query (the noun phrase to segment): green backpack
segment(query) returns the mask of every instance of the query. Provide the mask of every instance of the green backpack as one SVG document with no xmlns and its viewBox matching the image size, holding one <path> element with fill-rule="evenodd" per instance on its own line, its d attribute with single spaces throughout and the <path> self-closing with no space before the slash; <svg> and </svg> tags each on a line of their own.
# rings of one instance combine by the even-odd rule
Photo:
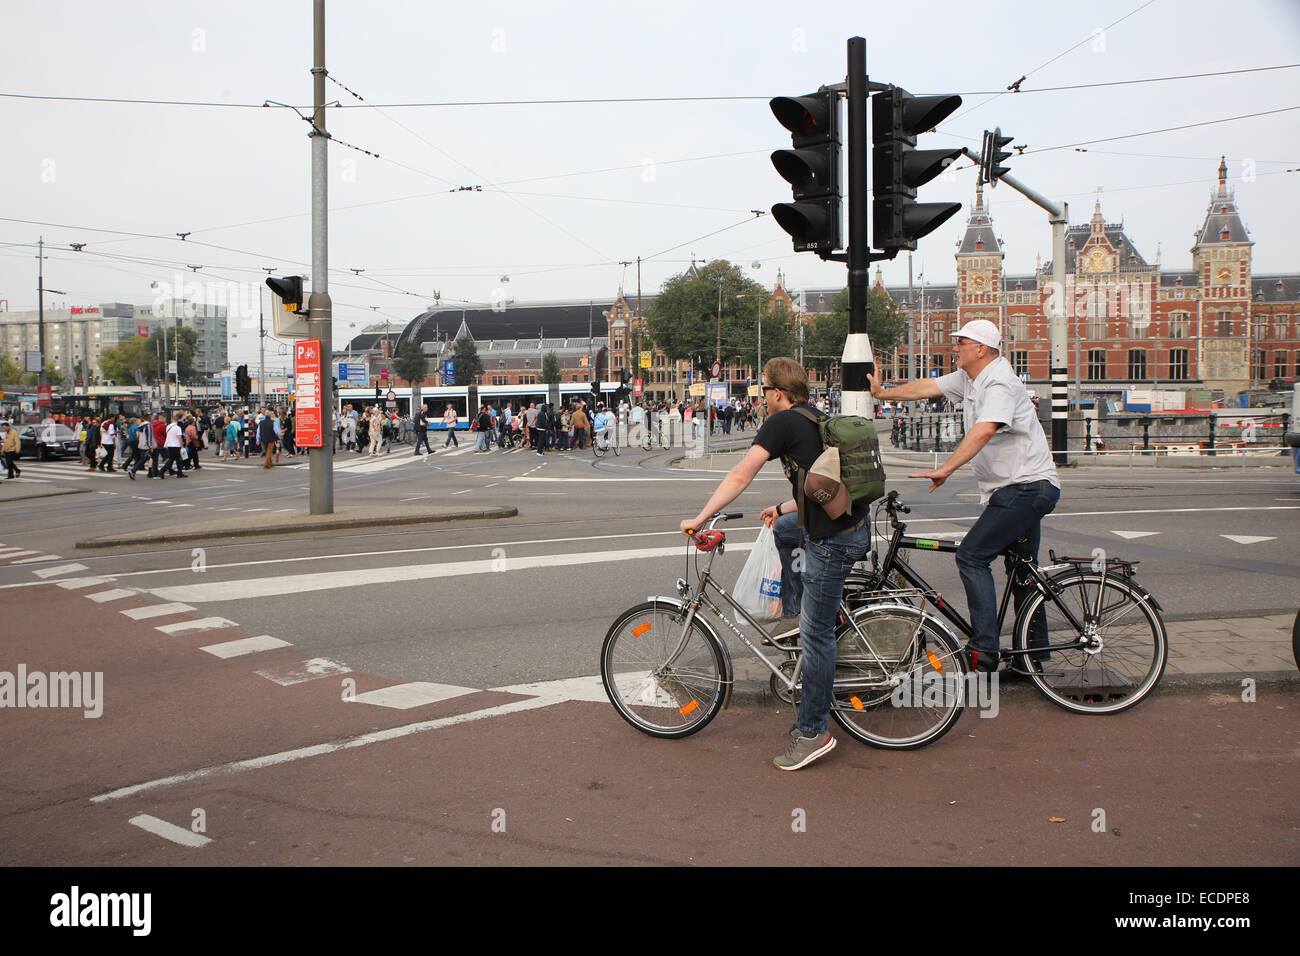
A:
<svg viewBox="0 0 1300 956">
<path fill-rule="evenodd" d="M 817 425 L 824 448 L 839 448 L 841 468 L 840 480 L 846 486 L 852 503 L 863 501 L 872 502 L 885 495 L 886 476 L 880 454 L 879 443 L 874 423 L 871 419 L 855 415 L 817 416 L 801 405 L 792 409 Z M 783 456 L 783 462 L 788 478 L 797 475 L 799 526 L 804 528 L 804 503 L 803 486 L 807 471 Z"/>
</svg>

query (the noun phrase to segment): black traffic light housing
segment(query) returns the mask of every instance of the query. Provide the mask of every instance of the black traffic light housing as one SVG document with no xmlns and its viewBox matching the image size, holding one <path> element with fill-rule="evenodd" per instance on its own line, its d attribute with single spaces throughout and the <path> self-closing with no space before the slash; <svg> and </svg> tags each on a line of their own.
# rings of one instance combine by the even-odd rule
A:
<svg viewBox="0 0 1300 956">
<path fill-rule="evenodd" d="M 1002 176 L 1009 172 L 1009 168 L 1001 164 L 1013 155 L 1001 148 L 1011 143 L 1014 137 L 1001 135 L 1000 127 L 992 131 L 984 131 L 981 153 L 981 178 L 994 188 Z"/>
<path fill-rule="evenodd" d="M 792 237 L 794 250 L 828 253 L 842 247 L 840 222 L 841 214 L 840 151 L 838 95 L 836 91 L 824 88 L 815 93 L 799 97 L 775 97 L 770 102 L 770 108 L 778 120 L 791 134 L 792 149 L 774 151 L 771 160 L 778 173 L 791 185 L 794 202 L 774 205 L 771 211 L 778 224 Z"/>
<path fill-rule="evenodd" d="M 240 365 L 236 370 L 236 393 L 241 399 L 245 399 L 252 393 L 251 382 L 246 365 Z"/>
<path fill-rule="evenodd" d="M 302 291 L 303 285 L 301 276 L 288 276 L 280 278 L 269 277 L 265 280 L 268 287 L 283 301 L 285 312 L 298 312 L 303 304 L 303 296 Z"/>
<path fill-rule="evenodd" d="M 890 87 L 872 97 L 873 247 L 890 253 L 917 249 L 917 240 L 933 231 L 962 207 L 960 203 L 916 203 L 917 189 L 940 174 L 963 153 L 960 149 L 932 150 L 915 150 L 918 135 L 932 129 L 960 106 L 961 98 L 957 95 L 913 96 L 899 87 Z"/>
</svg>

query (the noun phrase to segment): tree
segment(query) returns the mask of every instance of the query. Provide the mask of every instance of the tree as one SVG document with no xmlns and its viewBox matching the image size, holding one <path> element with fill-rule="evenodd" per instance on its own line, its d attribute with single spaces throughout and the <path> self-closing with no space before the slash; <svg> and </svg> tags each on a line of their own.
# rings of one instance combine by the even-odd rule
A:
<svg viewBox="0 0 1300 956">
<path fill-rule="evenodd" d="M 805 366 L 827 372 L 832 364 L 840 361 L 848 331 L 848 292 L 846 288 L 834 296 L 831 313 L 817 315 L 814 324 L 804 335 Z M 890 296 L 877 286 L 869 290 L 867 306 L 867 332 L 875 357 L 895 348 L 902 342 L 906 328 L 906 320 Z"/>
<path fill-rule="evenodd" d="M 544 356 L 540 376 L 540 381 L 545 384 L 554 384 L 560 382 L 561 376 L 559 362 L 557 354 L 552 350 Z"/>
<path fill-rule="evenodd" d="M 408 339 L 400 343 L 396 349 L 393 365 L 393 371 L 398 378 L 407 381 L 409 385 L 413 386 L 424 379 L 428 373 L 427 359 L 422 348 L 419 343 Z"/>
<path fill-rule="evenodd" d="M 46 383 L 51 386 L 58 386 L 64 383 L 65 375 L 52 361 L 47 361 L 45 365 Z M 20 382 L 27 386 L 35 386 L 39 384 L 39 373 L 32 372 L 22 375 Z"/>
<path fill-rule="evenodd" d="M 23 376 L 23 372 L 19 363 L 8 356 L 0 357 L 0 383 L 16 384 L 20 382 Z"/>
<path fill-rule="evenodd" d="M 476 345 L 473 339 L 467 336 L 456 340 L 453 351 L 453 355 L 456 383 L 467 385 L 472 383 L 484 373 L 484 368 L 478 354 Z"/>
<path fill-rule="evenodd" d="M 651 340 L 671 361 L 690 359 L 695 367 L 705 369 L 714 358 L 719 331 L 719 287 L 721 294 L 723 357 L 756 355 L 756 327 L 754 306 L 749 304 L 751 294 L 755 301 L 765 301 L 766 292 L 761 285 L 745 275 L 740 267 L 723 260 L 716 260 L 698 268 L 695 278 L 689 279 L 685 274 L 672 277 L 664 283 L 659 295 L 646 312 L 646 327 Z M 768 324 L 765 320 L 764 331 L 766 348 Z M 746 297 L 737 299 L 739 293 L 744 293 Z"/>
<path fill-rule="evenodd" d="M 132 336 L 103 351 L 99 362 L 101 377 L 123 384 L 134 384 L 137 370 L 145 381 L 170 380 L 167 363 L 176 353 L 175 329 L 170 329 L 166 337 L 166 355 L 163 354 L 163 330 L 157 327 L 149 337 Z M 193 328 L 181 327 L 179 331 L 179 382 L 192 381 L 196 375 L 193 359 L 197 344 L 197 333 Z"/>
</svg>

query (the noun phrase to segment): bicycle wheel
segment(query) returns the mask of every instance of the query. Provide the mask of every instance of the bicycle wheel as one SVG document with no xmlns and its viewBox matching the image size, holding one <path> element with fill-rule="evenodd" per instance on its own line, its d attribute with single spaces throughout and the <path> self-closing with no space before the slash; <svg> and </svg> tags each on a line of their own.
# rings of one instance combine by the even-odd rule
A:
<svg viewBox="0 0 1300 956">
<path fill-rule="evenodd" d="M 701 622 L 693 619 L 689 631 L 683 632 L 685 611 L 674 602 L 652 600 L 634 607 L 620 615 L 608 631 L 601 650 L 601 675 L 607 695 L 621 716 L 639 730 L 654 737 L 677 738 L 693 734 L 708 724 L 723 706 L 728 678 L 724 650 Z"/>
<path fill-rule="evenodd" d="M 594 456 L 598 459 L 604 456 L 607 450 L 607 446 L 602 446 L 602 442 L 598 438 L 592 442 L 592 449 Z"/>
<path fill-rule="evenodd" d="M 864 607 L 852 615 L 866 638 L 865 642 L 850 624 L 837 631 L 837 657 L 832 716 L 854 739 L 877 748 L 899 750 L 916 749 L 941 738 L 956 722 L 964 708 L 967 669 L 957 640 L 936 620 L 911 607 L 899 604 Z"/>
<path fill-rule="evenodd" d="M 1035 614 L 1042 614 L 1049 645 L 1066 644 L 1084 637 L 1094 646 L 1056 649 L 1033 666 L 1023 667 L 1036 687 L 1053 703 L 1076 713 L 1118 713 L 1137 704 L 1160 681 L 1167 658 L 1167 632 L 1159 613 L 1147 595 L 1121 577 L 1107 576 L 1098 622 L 1084 622 L 1091 615 L 1102 583 L 1101 573 L 1066 572 L 1052 579 L 1058 591 L 1056 598 L 1084 628 L 1082 634 L 1053 599 L 1038 592 L 1029 598 L 1017 619 L 1013 645 L 1018 649 L 1030 648 L 1029 631 Z"/>
</svg>

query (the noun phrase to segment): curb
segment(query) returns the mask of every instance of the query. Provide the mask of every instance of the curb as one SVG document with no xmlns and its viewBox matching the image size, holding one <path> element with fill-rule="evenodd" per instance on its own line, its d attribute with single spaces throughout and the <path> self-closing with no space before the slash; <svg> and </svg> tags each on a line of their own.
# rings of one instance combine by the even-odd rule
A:
<svg viewBox="0 0 1300 956">
<path fill-rule="evenodd" d="M 361 528 L 394 526 L 482 519 L 498 519 L 518 516 L 518 509 L 512 506 L 491 506 L 472 510 L 456 511 L 440 514 L 423 514 L 344 518 L 331 518 L 325 515 L 324 520 L 308 523 L 310 515 L 295 521 L 238 528 L 221 528 L 186 530 L 171 532 L 143 532 L 136 534 L 95 538 L 76 542 L 76 549 L 92 549 L 145 544 L 183 542 L 219 538 L 256 537 Z"/>
<path fill-rule="evenodd" d="M 1252 675 L 1244 673 L 1180 674 L 1164 675 L 1147 699 L 1155 699 L 1163 695 L 1186 695 L 1217 691 L 1237 695 L 1242 692 L 1242 681 L 1248 678 L 1255 680 L 1256 692 L 1273 691 L 1300 693 L 1300 671 L 1270 671 Z M 730 706 L 783 708 L 792 706 L 774 695 L 767 681 L 737 680 L 733 685 Z M 1046 700 L 1026 679 L 999 684 L 999 694 L 1014 699 L 1023 695 Z"/>
<path fill-rule="evenodd" d="M 61 488 L 57 489 L 43 490 L 28 492 L 22 492 L 12 497 L 7 496 L 4 492 L 0 490 L 0 505 L 27 500 L 57 496 L 89 493 L 90 489 L 76 488 Z"/>
</svg>

